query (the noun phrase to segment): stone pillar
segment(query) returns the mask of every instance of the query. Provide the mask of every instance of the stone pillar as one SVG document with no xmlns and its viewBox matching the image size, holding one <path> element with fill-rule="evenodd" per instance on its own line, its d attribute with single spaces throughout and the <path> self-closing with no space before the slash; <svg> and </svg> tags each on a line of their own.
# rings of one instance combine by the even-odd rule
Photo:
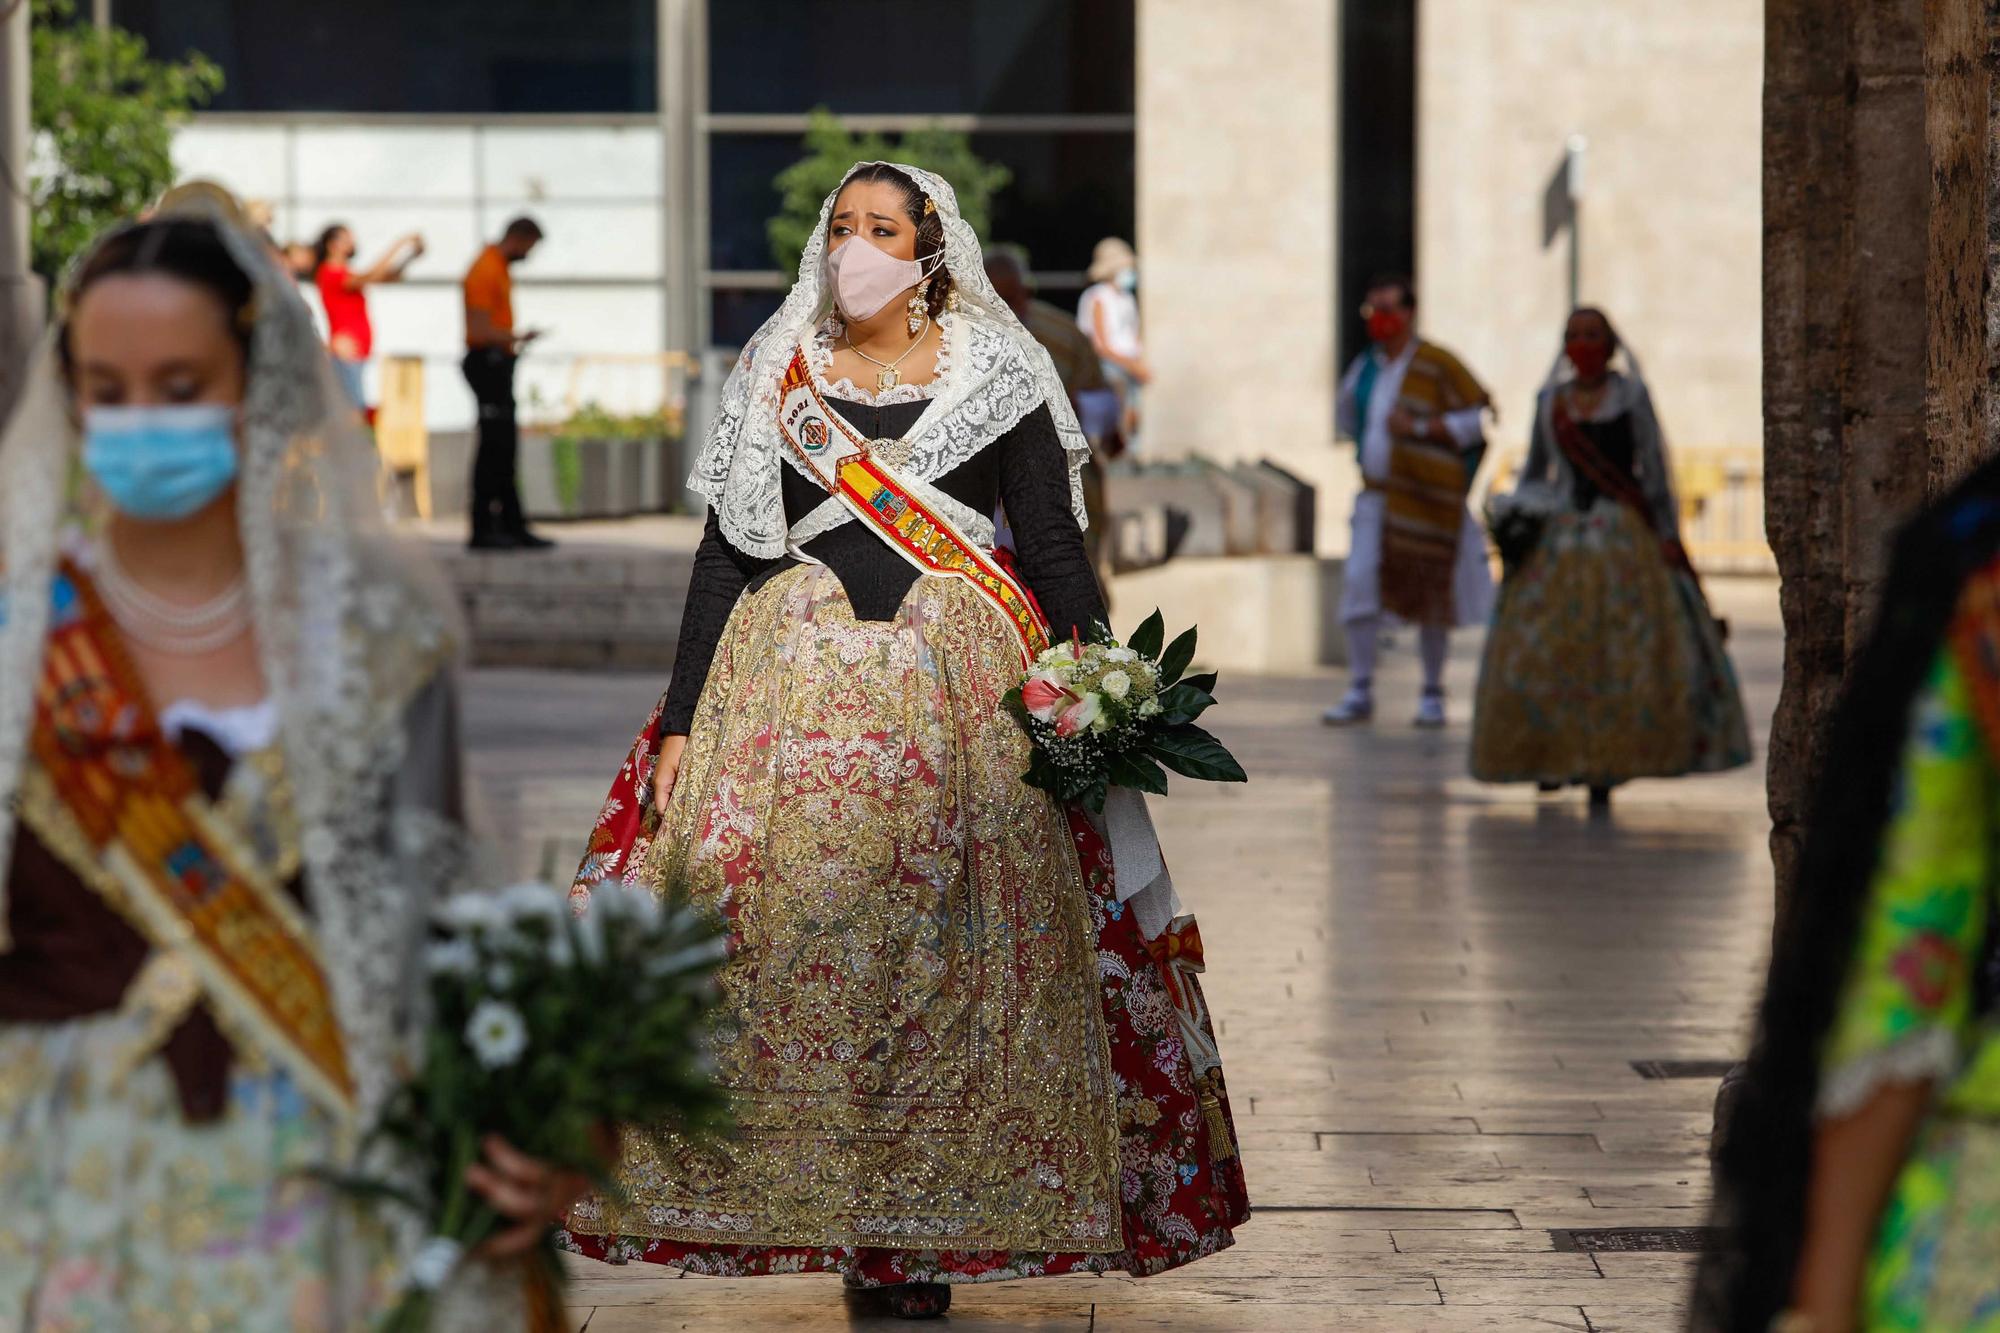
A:
<svg viewBox="0 0 2000 1333">
<path fill-rule="evenodd" d="M 26 193 L 29 129 L 29 5 L 23 3 L 0 9 L 0 423 L 4 423 L 19 392 L 24 372 L 40 328 L 42 300 L 40 283 L 30 271 L 30 212 Z"/>
<path fill-rule="evenodd" d="M 1138 233 L 1145 337 L 1156 380 L 1146 399 L 1144 449 L 1152 459 L 1199 453 L 1224 461 L 1270 457 L 1286 463 L 1333 460 L 1336 269 L 1335 156 L 1337 6 L 1325 0 L 1261 0 L 1255 22 L 1209 0 L 1140 0 L 1137 11 Z"/>
<path fill-rule="evenodd" d="M 1899 523 L 1991 451 L 1993 323 L 1990 283 L 1993 210 L 1989 207 L 1993 0 L 1767 0 L 1765 101 L 1765 401 L 1767 528 L 1781 570 L 1786 640 L 1784 688 L 1770 746 L 1769 791 L 1781 912 L 1788 900 L 1830 710 L 1879 599 L 1890 537 Z"/>
</svg>

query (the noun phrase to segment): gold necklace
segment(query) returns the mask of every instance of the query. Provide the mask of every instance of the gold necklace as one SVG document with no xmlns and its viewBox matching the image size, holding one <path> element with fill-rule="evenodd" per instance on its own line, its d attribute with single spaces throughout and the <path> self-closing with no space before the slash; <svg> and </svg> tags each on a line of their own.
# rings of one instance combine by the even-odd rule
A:
<svg viewBox="0 0 2000 1333">
<path fill-rule="evenodd" d="M 876 380 L 876 392 L 885 393 L 895 388 L 901 381 L 897 367 L 922 345 L 931 327 L 931 320 L 926 316 L 924 327 L 908 348 L 893 361 L 885 362 L 873 357 L 853 343 L 850 332 L 843 337 L 849 350 L 879 368 Z"/>
</svg>

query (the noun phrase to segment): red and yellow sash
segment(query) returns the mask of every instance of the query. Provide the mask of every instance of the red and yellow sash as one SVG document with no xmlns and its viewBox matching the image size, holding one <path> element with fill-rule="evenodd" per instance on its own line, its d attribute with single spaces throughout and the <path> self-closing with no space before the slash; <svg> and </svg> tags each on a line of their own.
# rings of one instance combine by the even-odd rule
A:
<svg viewBox="0 0 2000 1333">
<path fill-rule="evenodd" d="M 96 858 L 83 877 L 162 953 L 186 960 L 219 1021 L 228 1029 L 258 1040 L 315 1099 L 339 1112 L 352 1111 L 353 1090 L 332 1000 L 309 925 L 291 899 L 216 815 L 186 757 L 166 739 L 146 702 L 146 693 L 95 590 L 80 572 L 65 564 L 58 578 L 32 737 L 33 760 L 63 813 L 74 851 Z"/>
<path fill-rule="evenodd" d="M 820 397 L 802 349 L 796 351 L 781 386 L 778 422 L 781 434 L 815 479 L 911 564 L 926 575 L 960 579 L 974 588 L 1001 613 L 1018 637 L 1025 665 L 1050 646 L 1048 629 L 1031 599 L 992 555 L 968 538 L 944 515 L 918 497 L 878 451 L 884 441 L 865 441 Z"/>
</svg>

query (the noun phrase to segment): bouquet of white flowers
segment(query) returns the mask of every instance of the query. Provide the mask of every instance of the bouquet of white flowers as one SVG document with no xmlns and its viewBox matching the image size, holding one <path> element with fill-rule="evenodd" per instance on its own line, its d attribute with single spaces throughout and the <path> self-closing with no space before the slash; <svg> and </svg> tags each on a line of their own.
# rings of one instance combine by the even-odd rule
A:
<svg viewBox="0 0 2000 1333">
<path fill-rule="evenodd" d="M 1196 649 L 1196 631 L 1191 628 L 1164 648 L 1164 620 L 1157 609 L 1123 645 L 1100 623 L 1089 636 L 1053 646 L 1039 656 L 1023 681 L 1006 695 L 1006 704 L 1033 741 L 1031 764 L 1024 782 L 1100 813 L 1112 785 L 1158 794 L 1167 792 L 1167 769 L 1199 780 L 1244 782 L 1248 776 L 1227 749 L 1194 721 L 1214 703 L 1215 674 L 1184 676 Z"/>
<path fill-rule="evenodd" d="M 686 906 L 663 907 L 650 891 L 600 888 L 582 914 L 573 913 L 565 895 L 544 884 L 524 884 L 501 892 L 459 894 L 442 906 L 427 957 L 433 1013 L 419 1070 L 392 1097 L 369 1146 L 414 1167 L 415 1191 L 400 1181 L 329 1175 L 331 1183 L 378 1206 L 415 1210 L 432 1237 L 409 1262 L 406 1294 L 383 1328 L 408 1333 L 428 1328 L 435 1298 L 466 1254 L 501 1229 L 501 1218 L 466 1187 L 466 1173 L 490 1133 L 551 1167 L 580 1174 L 607 1190 L 615 1164 L 607 1127 L 669 1125 L 697 1132 L 719 1124 L 722 1104 L 700 1046 L 701 1021 L 714 996 L 713 973 L 726 948 L 715 924 Z M 561 1286 L 561 1270 L 551 1234 L 540 1255 L 553 1290 Z"/>
<path fill-rule="evenodd" d="M 1512 492 L 1497 494 L 1489 498 L 1485 507 L 1486 524 L 1507 570 L 1517 569 L 1538 546 L 1548 522 L 1563 509 L 1563 498 L 1555 489 L 1544 484 L 1531 482 L 1522 485 Z"/>
</svg>

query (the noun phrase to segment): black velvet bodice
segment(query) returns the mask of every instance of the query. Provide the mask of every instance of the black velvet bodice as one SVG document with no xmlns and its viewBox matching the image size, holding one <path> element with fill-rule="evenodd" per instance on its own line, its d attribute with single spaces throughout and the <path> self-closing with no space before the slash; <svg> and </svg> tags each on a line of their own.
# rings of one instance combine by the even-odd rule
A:
<svg viewBox="0 0 2000 1333">
<path fill-rule="evenodd" d="M 1047 406 L 1042 406 L 973 457 L 931 483 L 939 490 L 982 514 L 1003 504 L 1015 539 L 1020 579 L 1037 598 L 1058 637 L 1105 618 L 1105 605 L 1072 511 L 1067 460 Z M 664 735 L 686 734 L 724 629 L 740 597 L 799 560 L 752 558 L 729 543 L 712 511 L 697 553 L 662 725 Z M 891 621 L 920 574 L 861 522 L 850 521 L 810 541 L 803 549 L 837 576 L 859 620 Z M 923 402 L 878 406 L 829 398 L 829 402 L 864 438 L 897 438 L 909 431 L 924 410 Z M 780 467 L 786 523 L 795 525 L 827 498 L 824 490 L 788 464 Z"/>
</svg>

